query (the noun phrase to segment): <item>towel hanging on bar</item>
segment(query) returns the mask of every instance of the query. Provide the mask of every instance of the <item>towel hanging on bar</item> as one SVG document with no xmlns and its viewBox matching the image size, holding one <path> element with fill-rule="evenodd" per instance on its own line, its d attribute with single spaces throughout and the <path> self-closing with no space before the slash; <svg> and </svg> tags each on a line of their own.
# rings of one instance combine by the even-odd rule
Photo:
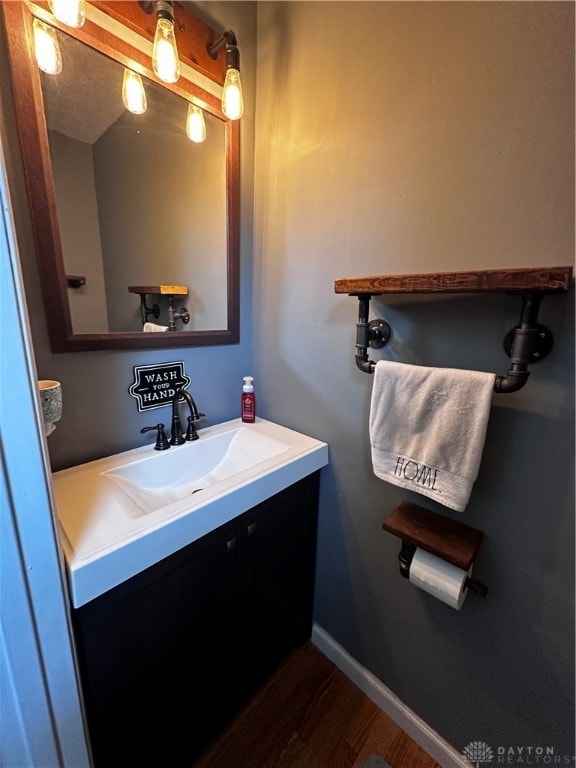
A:
<svg viewBox="0 0 576 768">
<path fill-rule="evenodd" d="M 420 493 L 458 512 L 465 509 L 478 474 L 486 435 L 495 380 L 495 374 L 457 369 L 424 367 L 381 360 L 376 365 L 372 394 L 369 426 L 374 473 L 381 479 L 396 485 Z"/>
</svg>

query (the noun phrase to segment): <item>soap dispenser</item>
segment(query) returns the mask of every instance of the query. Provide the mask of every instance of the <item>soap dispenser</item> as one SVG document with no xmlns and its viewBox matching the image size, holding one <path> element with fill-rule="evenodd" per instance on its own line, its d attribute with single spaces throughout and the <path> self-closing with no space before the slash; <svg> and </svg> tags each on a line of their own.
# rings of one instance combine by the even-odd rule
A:
<svg viewBox="0 0 576 768">
<path fill-rule="evenodd" d="M 243 383 L 241 402 L 241 418 L 243 422 L 250 423 L 255 423 L 255 413 L 256 409 L 255 404 L 255 398 L 253 382 L 253 377 L 249 376 L 245 376 L 243 379 L 244 385 Z"/>
</svg>

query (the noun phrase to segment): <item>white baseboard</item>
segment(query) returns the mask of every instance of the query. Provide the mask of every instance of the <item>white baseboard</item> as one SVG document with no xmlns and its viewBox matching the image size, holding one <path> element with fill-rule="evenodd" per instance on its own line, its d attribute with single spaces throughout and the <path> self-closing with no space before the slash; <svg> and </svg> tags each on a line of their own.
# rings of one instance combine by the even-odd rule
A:
<svg viewBox="0 0 576 768">
<path fill-rule="evenodd" d="M 453 747 L 400 700 L 391 690 L 347 653 L 333 638 L 318 625 L 314 623 L 312 631 L 312 643 L 332 662 L 413 740 L 444 768 L 470 768 L 470 763 Z"/>
</svg>

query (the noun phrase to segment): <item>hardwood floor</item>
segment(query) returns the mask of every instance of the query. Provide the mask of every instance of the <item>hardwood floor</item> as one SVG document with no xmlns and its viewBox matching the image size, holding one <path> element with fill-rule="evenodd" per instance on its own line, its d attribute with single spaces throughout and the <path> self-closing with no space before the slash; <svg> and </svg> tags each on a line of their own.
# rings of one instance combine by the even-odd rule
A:
<svg viewBox="0 0 576 768">
<path fill-rule="evenodd" d="M 371 755 L 377 755 L 387 761 L 392 768 L 441 768 L 438 764 L 414 742 L 313 645 L 309 643 L 290 656 L 273 677 L 254 697 L 216 742 L 212 744 L 191 768 L 361 768 Z"/>
</svg>

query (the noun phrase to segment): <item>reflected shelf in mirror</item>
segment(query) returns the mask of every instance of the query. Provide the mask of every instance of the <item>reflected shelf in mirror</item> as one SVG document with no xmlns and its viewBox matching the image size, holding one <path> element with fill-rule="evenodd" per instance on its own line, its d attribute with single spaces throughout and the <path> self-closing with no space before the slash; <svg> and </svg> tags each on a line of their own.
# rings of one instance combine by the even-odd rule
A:
<svg viewBox="0 0 576 768">
<path fill-rule="evenodd" d="M 179 330 L 176 324 L 180 320 L 186 327 L 190 321 L 190 314 L 187 307 L 182 306 L 177 309 L 174 305 L 174 296 L 188 296 L 188 287 L 183 285 L 149 285 L 145 286 L 128 286 L 128 292 L 139 294 L 142 327 L 144 332 L 163 332 L 167 330 L 172 332 Z M 159 320 L 161 313 L 160 305 L 156 303 L 149 307 L 147 301 L 147 295 L 166 297 L 168 303 L 167 316 L 168 326 L 159 325 L 149 322 L 148 318 L 152 315 Z"/>
</svg>

